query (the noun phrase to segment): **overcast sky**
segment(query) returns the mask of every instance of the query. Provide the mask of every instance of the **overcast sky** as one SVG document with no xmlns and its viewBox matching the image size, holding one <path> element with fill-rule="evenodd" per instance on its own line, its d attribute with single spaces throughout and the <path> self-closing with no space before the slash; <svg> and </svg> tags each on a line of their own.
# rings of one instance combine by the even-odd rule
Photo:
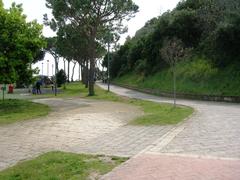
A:
<svg viewBox="0 0 240 180">
<path fill-rule="evenodd" d="M 152 18 L 160 15 L 164 12 L 168 10 L 170 10 L 174 8 L 180 0 L 133 0 L 139 7 L 139 11 L 136 15 L 135 18 L 132 19 L 127 23 L 128 27 L 128 32 L 122 36 L 120 41 L 121 45 L 125 40 L 125 39 L 128 35 L 133 36 L 137 30 L 144 26 L 145 23 Z M 24 14 L 26 14 L 29 21 L 34 20 L 36 19 L 38 22 L 42 24 L 43 20 L 43 14 L 47 13 L 51 14 L 50 10 L 46 8 L 45 4 L 45 0 L 3 0 L 3 2 L 5 6 L 5 8 L 8 8 L 14 1 L 18 4 L 23 4 Z M 44 36 L 54 36 L 54 33 L 48 28 L 44 27 L 43 32 Z M 40 68 L 42 73 L 42 67 L 41 62 L 36 65 Z M 52 63 L 52 59 L 49 55 L 45 58 L 50 60 L 50 63 Z M 50 69 L 49 67 L 50 71 L 49 75 L 52 75 L 51 67 Z M 45 74 L 47 73 L 43 71 L 44 75 Z M 46 64 L 46 61 L 42 62 Z M 76 75 L 75 79 L 78 76 Z"/>
</svg>

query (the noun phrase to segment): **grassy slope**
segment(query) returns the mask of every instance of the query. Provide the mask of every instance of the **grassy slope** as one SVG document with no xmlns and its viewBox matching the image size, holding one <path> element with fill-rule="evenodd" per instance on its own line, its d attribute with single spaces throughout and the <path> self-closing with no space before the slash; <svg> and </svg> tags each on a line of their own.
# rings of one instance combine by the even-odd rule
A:
<svg viewBox="0 0 240 180">
<path fill-rule="evenodd" d="M 222 70 L 215 69 L 203 62 L 195 62 L 193 63 L 182 63 L 178 65 L 177 69 L 178 73 L 177 80 L 177 91 L 183 93 L 201 94 L 212 95 L 221 95 L 236 96 L 240 96 L 240 72 L 236 70 L 232 65 L 232 67 L 228 67 Z M 157 89 L 163 91 L 172 92 L 172 75 L 170 70 L 164 70 L 154 75 L 144 78 L 134 73 L 128 74 L 114 80 L 114 82 L 133 86 L 143 88 Z"/>
<path fill-rule="evenodd" d="M 7 169 L 1 172 L 0 173 L 0 180 L 44 180 L 67 180 L 65 179 L 79 180 L 88 179 L 89 175 L 96 176 L 105 174 L 110 171 L 115 167 L 128 159 L 124 158 L 112 157 L 98 156 L 77 154 L 58 152 L 51 152 L 40 156 L 32 160 L 28 161 L 22 162 L 13 167 Z"/>
<path fill-rule="evenodd" d="M 13 123 L 19 121 L 35 118 L 46 115 L 49 113 L 50 109 L 48 106 L 24 100 L 13 100 L 9 99 L 11 100 L 0 101 L 0 125 L 4 124 L 8 124 Z"/>
</svg>

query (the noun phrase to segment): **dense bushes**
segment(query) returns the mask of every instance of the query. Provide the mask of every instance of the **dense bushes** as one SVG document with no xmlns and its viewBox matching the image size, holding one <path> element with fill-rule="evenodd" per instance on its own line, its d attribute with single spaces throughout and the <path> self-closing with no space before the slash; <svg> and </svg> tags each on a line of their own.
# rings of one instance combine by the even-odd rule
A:
<svg viewBox="0 0 240 180">
<path fill-rule="evenodd" d="M 183 41 L 184 45 L 185 46 L 193 49 L 192 54 L 195 57 L 204 57 L 211 64 L 211 68 L 215 71 L 215 68 L 222 68 L 233 63 L 237 63 L 240 62 L 240 55 L 238 52 L 240 45 L 240 20 L 239 5 L 240 3 L 233 0 L 226 1 L 222 0 L 188 0 L 184 1 L 181 1 L 173 11 L 164 13 L 164 14 L 147 22 L 145 26 L 137 32 L 135 37 L 129 38 L 123 46 L 121 46 L 119 50 L 112 54 L 110 73 L 112 78 L 118 77 L 130 72 L 135 72 L 147 77 L 167 68 L 168 66 L 161 56 L 160 51 L 163 45 L 163 42 L 167 39 L 175 37 Z M 204 75 L 196 75 L 203 72 L 205 67 L 203 68 L 204 64 L 195 63 L 201 67 L 194 66 L 195 71 L 192 78 L 196 80 L 196 76 L 205 79 Z M 196 58 L 188 62 L 194 63 Z M 206 73 L 211 70 L 207 69 Z"/>
</svg>

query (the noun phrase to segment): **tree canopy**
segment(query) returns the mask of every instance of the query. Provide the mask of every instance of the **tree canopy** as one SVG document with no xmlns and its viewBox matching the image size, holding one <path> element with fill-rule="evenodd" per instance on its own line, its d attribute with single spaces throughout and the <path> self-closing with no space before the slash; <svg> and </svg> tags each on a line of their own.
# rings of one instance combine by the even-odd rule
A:
<svg viewBox="0 0 240 180">
<path fill-rule="evenodd" d="M 184 0 L 178 3 L 176 8 L 171 11 L 166 12 L 159 16 L 147 22 L 145 26 L 138 31 L 134 37 L 127 40 L 124 45 L 121 46 L 119 50 L 113 53 L 110 67 L 111 77 L 114 78 L 131 72 L 135 72 L 145 76 L 152 75 L 164 69 L 169 68 L 169 64 L 164 61 L 164 58 L 158 49 L 163 49 L 165 39 L 171 39 L 175 37 L 182 41 L 184 46 L 192 49 L 193 57 L 202 57 L 212 65 L 218 68 L 222 68 L 235 63 L 239 63 L 240 56 L 238 52 L 240 39 L 239 38 L 240 30 L 239 26 L 240 14 L 240 1 L 230 0 Z"/>
<path fill-rule="evenodd" d="M 33 71 L 35 71 L 30 69 L 31 63 L 43 58 L 43 54 L 42 49 L 45 45 L 44 39 L 42 35 L 42 26 L 35 21 L 29 22 L 26 21 L 26 17 L 23 13 L 22 5 L 17 5 L 13 3 L 10 9 L 3 9 L 3 4 L 0 0 L 0 73 L 0 83 L 4 83 L 4 84 L 17 82 L 26 84 L 26 85 L 30 83 Z"/>
<path fill-rule="evenodd" d="M 86 55 L 89 60 L 90 64 L 89 79 L 89 95 L 94 95 L 94 79 L 95 73 L 96 59 L 98 52 L 100 46 L 101 48 L 104 39 L 109 31 L 113 33 L 120 33 L 124 31 L 123 21 L 128 20 L 137 12 L 138 6 L 134 4 L 132 0 L 81 0 L 77 1 L 65 0 L 47 0 L 47 7 L 52 9 L 53 19 L 49 21 L 45 15 L 45 20 L 49 22 L 48 24 L 55 30 L 59 32 L 64 28 L 68 27 L 75 32 L 81 33 L 81 39 L 87 42 L 85 48 Z M 75 44 L 73 49 L 77 49 Z"/>
</svg>

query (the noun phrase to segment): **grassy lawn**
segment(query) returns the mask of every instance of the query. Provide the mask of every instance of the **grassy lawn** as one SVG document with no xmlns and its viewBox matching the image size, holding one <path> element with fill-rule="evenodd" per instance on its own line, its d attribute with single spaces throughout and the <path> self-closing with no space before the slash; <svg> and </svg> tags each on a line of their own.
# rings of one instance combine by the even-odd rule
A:
<svg viewBox="0 0 240 180">
<path fill-rule="evenodd" d="M 131 103 L 138 106 L 142 108 L 145 114 L 145 115 L 136 119 L 129 123 L 132 125 L 143 125 L 147 126 L 152 125 L 171 125 L 176 124 L 182 121 L 188 117 L 194 112 L 193 108 L 184 106 L 178 106 L 175 108 L 173 108 L 173 105 L 165 103 L 156 103 L 148 101 L 138 100 L 130 100 L 130 104 Z"/>
<path fill-rule="evenodd" d="M 66 89 L 63 94 L 60 95 L 60 97 L 72 96 L 77 95 L 82 97 L 86 97 L 92 99 L 106 100 L 120 102 L 130 104 L 137 106 L 143 110 L 145 114 L 145 115 L 132 121 L 130 124 L 133 125 L 169 125 L 176 124 L 182 121 L 192 114 L 194 110 L 190 107 L 182 106 L 178 106 L 174 109 L 172 104 L 162 103 L 157 103 L 148 101 L 133 99 L 128 98 L 119 96 L 111 92 L 107 92 L 107 91 L 102 89 L 97 86 L 95 88 L 95 96 L 89 97 L 88 96 L 88 89 L 87 89 L 80 83 L 71 83 L 66 86 Z"/>
<path fill-rule="evenodd" d="M 19 121 L 35 118 L 46 115 L 49 113 L 50 109 L 48 106 L 32 102 L 24 100 L 18 100 L 10 99 L 4 101 L 0 100 L 0 125 L 13 123 Z"/>
<path fill-rule="evenodd" d="M 74 180 L 96 179 L 110 171 L 115 167 L 127 160 L 127 158 L 123 158 L 102 156 L 98 156 L 77 154 L 70 153 L 56 152 L 51 152 L 40 156 L 32 160 L 22 162 L 13 167 L 12 167 L 0 172 L 0 180 L 61 180 L 65 180 L 69 179 Z"/>
</svg>

